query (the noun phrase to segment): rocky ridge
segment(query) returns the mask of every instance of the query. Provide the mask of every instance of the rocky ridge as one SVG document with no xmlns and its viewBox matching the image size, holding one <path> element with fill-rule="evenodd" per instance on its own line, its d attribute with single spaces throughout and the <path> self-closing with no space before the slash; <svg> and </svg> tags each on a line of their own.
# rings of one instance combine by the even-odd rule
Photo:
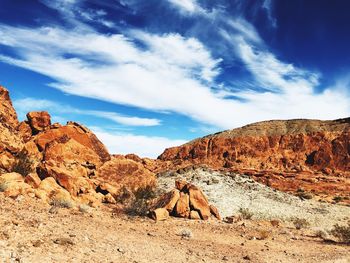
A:
<svg viewBox="0 0 350 263">
<path fill-rule="evenodd" d="M 350 118 L 331 121 L 306 120 L 268 121 L 252 124 L 236 129 L 222 132 L 197 139 L 178 147 L 166 149 L 158 158 L 161 162 L 170 162 L 169 166 L 181 168 L 193 165 L 204 165 L 217 170 L 224 170 L 249 175 L 256 180 L 279 190 L 292 192 L 303 191 L 310 192 L 322 199 L 330 201 L 335 197 L 339 197 L 345 202 L 349 203 L 350 181 Z"/>
<path fill-rule="evenodd" d="M 65 126 L 58 123 L 51 124 L 51 118 L 48 112 L 29 112 L 26 120 L 22 122 L 18 121 L 16 112 L 12 105 L 8 91 L 0 85 L 0 190 L 7 196 L 15 198 L 24 194 L 39 198 L 48 203 L 54 203 L 65 206 L 71 206 L 75 204 L 85 204 L 95 207 L 99 206 L 103 203 L 115 203 L 122 188 L 129 189 L 130 193 L 142 188 L 155 186 L 156 181 L 155 174 L 136 161 L 120 156 L 111 156 L 100 140 L 87 128 L 75 122 L 68 122 Z"/>
</svg>

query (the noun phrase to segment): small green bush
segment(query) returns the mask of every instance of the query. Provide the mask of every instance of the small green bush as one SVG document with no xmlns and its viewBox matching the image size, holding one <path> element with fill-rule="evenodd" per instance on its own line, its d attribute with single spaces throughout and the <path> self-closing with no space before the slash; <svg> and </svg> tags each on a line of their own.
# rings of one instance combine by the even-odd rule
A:
<svg viewBox="0 0 350 263">
<path fill-rule="evenodd" d="M 309 222 L 306 219 L 302 218 L 293 218 L 292 221 L 296 229 L 301 230 L 299 229 L 305 228 L 309 226 Z"/>
<path fill-rule="evenodd" d="M 240 207 L 239 212 L 241 215 L 243 219 L 251 219 L 253 216 L 254 215 L 253 212 L 252 212 L 247 208 L 241 208 Z"/>
<path fill-rule="evenodd" d="M 133 216 L 145 216 L 148 214 L 149 210 L 149 201 L 157 196 L 156 195 L 156 194 L 153 187 L 146 187 L 140 189 L 133 193 L 133 196 L 130 203 L 126 208 L 125 210 L 126 214 Z"/>
<path fill-rule="evenodd" d="M 332 231 L 331 229 L 331 234 L 337 238 L 342 242 L 349 244 L 350 244 L 350 221 L 349 221 L 347 226 L 343 226 L 338 224 L 334 225 Z"/>
<path fill-rule="evenodd" d="M 16 157 L 16 161 L 13 166 L 11 170 L 11 172 L 15 172 L 20 174 L 25 177 L 26 176 L 30 173 L 33 172 L 33 161 L 31 160 L 29 155 L 27 151 L 22 151 L 18 153 Z"/>
</svg>

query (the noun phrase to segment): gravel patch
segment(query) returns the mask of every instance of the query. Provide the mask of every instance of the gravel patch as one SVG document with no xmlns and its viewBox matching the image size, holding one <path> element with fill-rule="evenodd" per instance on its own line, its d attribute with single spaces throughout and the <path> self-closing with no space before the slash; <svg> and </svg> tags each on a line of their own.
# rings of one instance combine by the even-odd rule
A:
<svg viewBox="0 0 350 263">
<path fill-rule="evenodd" d="M 158 177 L 158 186 L 160 190 L 168 191 L 174 188 L 174 184 L 175 180 L 180 179 L 190 182 L 200 187 L 208 197 L 209 201 L 217 207 L 223 217 L 225 217 L 239 214 L 239 209 L 244 208 L 248 209 L 254 214 L 253 219 L 279 219 L 285 221 L 291 221 L 292 218 L 304 218 L 314 227 L 321 227 L 325 229 L 330 229 L 334 224 L 338 223 L 347 222 L 350 218 L 350 207 L 325 203 L 314 200 L 302 200 L 298 197 L 268 187 L 253 180 L 249 176 L 218 172 L 203 168 L 196 169 L 179 173 L 175 172 L 164 174 Z"/>
</svg>

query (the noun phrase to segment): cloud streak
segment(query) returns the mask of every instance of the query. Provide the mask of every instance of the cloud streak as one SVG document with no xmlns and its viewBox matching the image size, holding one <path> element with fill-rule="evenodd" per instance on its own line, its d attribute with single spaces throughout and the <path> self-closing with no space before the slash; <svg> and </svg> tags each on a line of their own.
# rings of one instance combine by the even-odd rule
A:
<svg viewBox="0 0 350 263">
<path fill-rule="evenodd" d="M 15 108 L 20 113 L 18 114 L 24 116 L 27 112 L 29 108 L 32 111 L 44 111 L 54 112 L 54 114 L 75 114 L 82 115 L 91 116 L 99 118 L 107 119 L 119 124 L 127 126 L 157 126 L 161 124 L 160 120 L 152 118 L 142 118 L 134 116 L 127 116 L 113 112 L 104 111 L 88 110 L 83 110 L 72 107 L 68 105 L 63 104 L 48 100 L 42 99 L 26 98 L 24 99 L 19 99 L 13 101 Z"/>
</svg>

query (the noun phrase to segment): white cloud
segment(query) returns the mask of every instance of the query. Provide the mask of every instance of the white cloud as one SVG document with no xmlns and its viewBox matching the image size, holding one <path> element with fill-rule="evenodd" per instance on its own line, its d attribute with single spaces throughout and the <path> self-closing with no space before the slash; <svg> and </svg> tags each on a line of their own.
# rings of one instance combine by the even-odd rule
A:
<svg viewBox="0 0 350 263">
<path fill-rule="evenodd" d="M 297 67 L 290 63 L 285 63 L 267 49 L 263 41 L 253 26 L 242 18 L 226 19 L 228 15 L 222 12 L 218 22 L 212 26 L 223 36 L 216 41 L 221 41 L 232 50 L 231 57 L 242 61 L 255 80 L 255 88 L 263 89 L 247 90 L 245 86 L 238 92 L 216 82 L 216 78 L 220 73 L 221 59 L 214 57 L 206 46 L 194 37 L 184 37 L 176 33 L 159 35 L 146 32 L 125 30 L 124 34 L 102 34 L 93 30 L 79 27 L 69 31 L 56 27 L 28 28 L 13 27 L 0 24 L 0 44 L 12 47 L 17 54 L 17 58 L 0 55 L 1 61 L 32 70 L 53 78 L 55 82 L 49 85 L 64 92 L 125 105 L 130 105 L 153 111 L 168 111 L 183 114 L 203 123 L 223 128 L 232 128 L 252 122 L 269 119 L 302 118 L 332 119 L 349 115 L 349 96 L 341 89 L 331 88 L 319 93 L 315 92 L 320 76 L 315 72 Z M 139 122 L 137 118 L 128 118 L 128 123 Z M 242 100 L 227 100 L 226 96 L 233 96 Z M 118 116 L 107 114 L 110 118 L 124 120 Z M 147 120 L 147 123 L 156 124 L 156 120 Z M 203 16 L 214 20 L 216 16 Z M 215 92 L 211 87 L 217 88 Z"/>
<path fill-rule="evenodd" d="M 151 137 L 139 135 L 135 135 L 130 133 L 113 133 L 105 131 L 95 127 L 91 127 L 92 130 L 97 136 L 107 147 L 110 153 L 126 154 L 130 153 L 134 153 L 142 157 L 155 158 L 163 152 L 165 148 L 181 145 L 187 141 L 181 140 L 174 140 L 163 137 Z"/>
<path fill-rule="evenodd" d="M 178 8 L 182 11 L 190 13 L 198 12 L 202 12 L 204 10 L 198 5 L 197 0 L 168 0 L 171 4 Z"/>
<path fill-rule="evenodd" d="M 143 118 L 132 116 L 127 116 L 113 112 L 90 110 L 81 110 L 67 105 L 44 99 L 25 98 L 23 99 L 14 100 L 13 103 L 20 116 L 24 117 L 28 111 L 43 111 L 43 110 L 55 113 L 54 118 L 56 122 L 61 122 L 65 119 L 60 116 L 55 115 L 58 114 L 74 114 L 91 116 L 101 118 L 108 119 L 116 123 L 128 126 L 156 126 L 161 124 L 160 120 L 152 118 Z"/>
</svg>

